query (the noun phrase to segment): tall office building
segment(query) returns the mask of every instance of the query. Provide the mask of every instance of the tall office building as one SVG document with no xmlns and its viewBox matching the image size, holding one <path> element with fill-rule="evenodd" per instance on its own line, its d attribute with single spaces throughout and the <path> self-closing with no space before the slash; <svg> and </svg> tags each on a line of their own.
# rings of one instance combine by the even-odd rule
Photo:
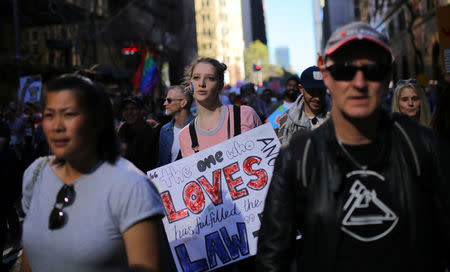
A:
<svg viewBox="0 0 450 272">
<path fill-rule="evenodd" d="M 290 57 L 289 48 L 287 47 L 277 47 L 275 50 L 275 52 L 276 64 L 286 70 L 290 70 L 291 68 L 290 61 Z"/>
<path fill-rule="evenodd" d="M 242 8 L 242 12 L 243 30 L 245 45 L 248 46 L 252 42 L 258 40 L 267 46 L 267 38 L 266 33 L 265 18 L 264 5 L 263 0 L 241 0 Z"/>
<path fill-rule="evenodd" d="M 199 56 L 213 57 L 225 63 L 228 67 L 228 71 L 225 79 L 226 83 L 233 85 L 238 80 L 243 80 L 245 76 L 244 67 L 244 49 L 243 28 L 241 6 L 241 0 L 195 0 L 196 21 L 198 52 Z"/>
<path fill-rule="evenodd" d="M 340 27 L 346 24 L 360 19 L 359 4 L 359 0 L 321 0 L 321 5 L 323 8 L 323 25 L 322 44 L 322 48 L 324 48 L 326 42 L 333 32 Z"/>
</svg>

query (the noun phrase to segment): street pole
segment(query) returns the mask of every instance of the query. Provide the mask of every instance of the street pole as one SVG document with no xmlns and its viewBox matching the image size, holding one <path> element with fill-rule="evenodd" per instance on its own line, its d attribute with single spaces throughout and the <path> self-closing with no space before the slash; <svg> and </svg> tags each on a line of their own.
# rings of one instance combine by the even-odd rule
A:
<svg viewBox="0 0 450 272">
<path fill-rule="evenodd" d="M 18 7 L 17 0 L 13 0 L 13 11 L 14 29 L 15 48 L 15 62 L 18 66 L 19 62 L 20 55 L 19 44 L 19 31 L 18 12 Z"/>
</svg>

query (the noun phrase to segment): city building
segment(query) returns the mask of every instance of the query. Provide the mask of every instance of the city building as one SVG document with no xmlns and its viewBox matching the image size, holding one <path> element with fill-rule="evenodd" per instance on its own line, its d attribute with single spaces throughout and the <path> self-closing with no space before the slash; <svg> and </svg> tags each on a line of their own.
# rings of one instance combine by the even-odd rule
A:
<svg viewBox="0 0 450 272">
<path fill-rule="evenodd" d="M 287 47 L 277 47 L 276 49 L 275 47 L 275 52 L 276 64 L 281 67 L 285 70 L 289 70 L 291 69 L 290 60 L 290 55 L 289 48 Z"/>
<path fill-rule="evenodd" d="M 423 85 L 427 85 L 430 80 L 439 80 L 443 76 L 440 58 L 440 47 L 436 14 L 436 8 L 450 5 L 450 0 L 424 0 L 414 1 L 410 0 L 402 1 L 378 1 L 360 0 L 361 19 L 381 31 L 388 33 L 391 41 L 391 45 L 395 58 L 393 73 L 394 82 L 400 79 L 417 78 Z"/>
<path fill-rule="evenodd" d="M 241 0 L 242 7 L 242 11 L 243 31 L 245 44 L 246 48 L 252 42 L 258 40 L 267 46 L 267 40 L 265 22 L 265 18 L 264 5 L 263 0 Z"/>
<path fill-rule="evenodd" d="M 154 54 L 155 61 L 160 68 L 164 63 L 168 63 L 170 80 L 174 84 L 179 83 L 183 76 L 183 67 L 189 63 L 197 52 L 194 0 L 165 0 L 143 1 L 114 0 L 62 0 L 58 1 L 38 0 L 35 1 L 1 1 L 0 6 L 0 34 L 2 38 L 0 44 L 1 53 L 0 58 L 0 87 L 6 86 L 7 92 L 1 92 L 0 97 L 11 99 L 10 93 L 17 90 L 18 77 L 24 75 L 41 74 L 45 80 L 62 73 L 78 71 L 94 70 L 111 82 L 120 82 L 122 90 L 130 90 L 129 83 L 140 62 L 140 51 L 144 46 Z"/>
<path fill-rule="evenodd" d="M 195 10 L 198 53 L 199 56 L 213 57 L 226 64 L 228 68 L 225 79 L 225 83 L 233 85 L 239 80 L 245 79 L 244 60 L 244 52 L 245 44 L 244 42 L 241 0 L 195 0 Z"/>
<path fill-rule="evenodd" d="M 350 22 L 356 21 L 360 19 L 359 4 L 360 0 L 321 0 L 321 5 L 323 8 L 322 42 L 321 51 L 319 51 L 323 53 L 323 49 L 327 40 L 336 29 Z"/>
<path fill-rule="evenodd" d="M 323 47 L 324 42 L 323 41 L 323 9 L 325 4 L 325 0 L 313 0 L 313 11 L 314 25 L 315 43 L 315 47 L 316 51 L 318 54 L 322 54 L 324 48 Z"/>
</svg>

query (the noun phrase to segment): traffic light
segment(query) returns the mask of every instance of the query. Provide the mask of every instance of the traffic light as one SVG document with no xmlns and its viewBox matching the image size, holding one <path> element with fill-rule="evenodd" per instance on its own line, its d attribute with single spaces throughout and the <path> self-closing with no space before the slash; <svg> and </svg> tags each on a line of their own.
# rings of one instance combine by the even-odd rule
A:
<svg viewBox="0 0 450 272">
<path fill-rule="evenodd" d="M 253 64 L 253 71 L 260 71 L 261 69 L 261 65 Z"/>
</svg>

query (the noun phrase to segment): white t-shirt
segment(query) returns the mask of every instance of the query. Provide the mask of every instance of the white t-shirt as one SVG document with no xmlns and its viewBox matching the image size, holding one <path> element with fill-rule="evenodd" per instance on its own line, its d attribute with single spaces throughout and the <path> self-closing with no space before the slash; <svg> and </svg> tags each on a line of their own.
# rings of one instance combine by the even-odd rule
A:
<svg viewBox="0 0 450 272">
<path fill-rule="evenodd" d="M 290 109 L 295 103 L 296 102 L 288 102 L 284 100 L 283 102 L 283 106 L 286 111 Z"/>
<path fill-rule="evenodd" d="M 72 183 L 75 193 L 75 198 L 73 204 L 62 209 L 68 216 L 65 226 L 51 231 L 48 227 L 49 217 L 55 203 L 57 194 L 64 184 L 47 164 L 42 170 L 33 187 L 32 180 L 34 170 L 37 166 L 39 158 L 24 172 L 22 205 L 26 215 L 23 226 L 23 246 L 27 255 L 32 271 L 125 271 L 129 270 L 125 246 L 122 234 L 129 228 L 140 221 L 155 216 L 160 216 L 164 214 L 159 194 L 154 186 L 145 175 L 126 159 L 120 158 L 114 165 L 104 162 Z"/>
<path fill-rule="evenodd" d="M 178 134 L 181 130 L 183 128 L 178 128 L 178 127 L 174 125 L 173 132 L 174 135 L 173 140 L 174 138 L 171 150 L 171 162 L 175 161 L 178 155 L 180 150 L 180 146 Z"/>
</svg>

